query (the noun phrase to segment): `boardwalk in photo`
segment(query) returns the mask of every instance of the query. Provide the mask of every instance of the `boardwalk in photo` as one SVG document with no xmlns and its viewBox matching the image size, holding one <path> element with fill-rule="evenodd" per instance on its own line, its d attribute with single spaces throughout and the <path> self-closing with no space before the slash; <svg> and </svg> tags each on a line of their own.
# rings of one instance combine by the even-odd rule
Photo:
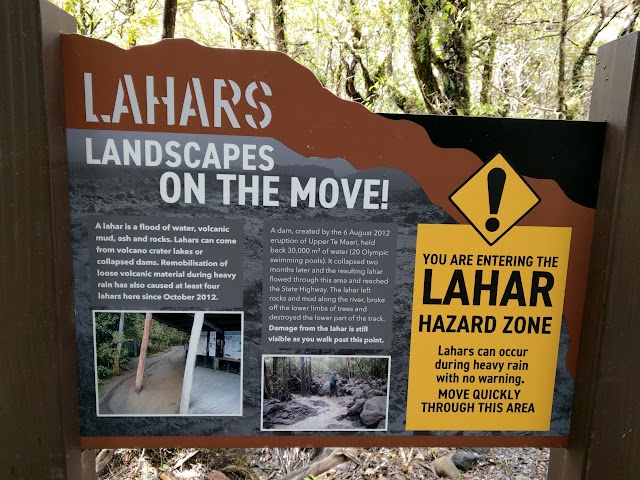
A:
<svg viewBox="0 0 640 480">
<path fill-rule="evenodd" d="M 241 377 L 240 375 L 223 371 L 200 367 L 195 367 L 193 383 L 189 407 L 189 414 L 230 415 L 239 415 L 241 412 Z"/>
</svg>

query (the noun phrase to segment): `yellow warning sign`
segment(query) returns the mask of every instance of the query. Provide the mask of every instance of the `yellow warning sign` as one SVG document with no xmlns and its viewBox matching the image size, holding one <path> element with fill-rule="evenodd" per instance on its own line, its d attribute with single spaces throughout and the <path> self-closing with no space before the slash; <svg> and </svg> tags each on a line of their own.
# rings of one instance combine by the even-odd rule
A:
<svg viewBox="0 0 640 480">
<path fill-rule="evenodd" d="M 419 224 L 417 236 L 406 425 L 407 430 L 547 431 L 550 427 L 556 370 L 558 355 L 571 233 L 571 228 L 517 226 L 495 246 L 490 246 L 468 225 L 441 225 Z"/>
<path fill-rule="evenodd" d="M 540 199 L 534 191 L 516 171 L 511 166 L 502 155 L 497 155 L 473 175 L 449 197 L 451 201 L 489 245 L 493 245 L 539 203 Z"/>
</svg>

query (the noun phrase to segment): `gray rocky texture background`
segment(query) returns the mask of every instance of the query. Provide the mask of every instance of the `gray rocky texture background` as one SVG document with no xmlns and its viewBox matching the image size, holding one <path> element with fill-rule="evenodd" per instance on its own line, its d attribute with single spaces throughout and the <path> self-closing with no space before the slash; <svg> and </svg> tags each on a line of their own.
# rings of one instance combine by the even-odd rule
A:
<svg viewBox="0 0 640 480">
<path fill-rule="evenodd" d="M 81 427 L 82 436 L 241 435 L 275 434 L 260 431 L 261 357 L 264 353 L 302 354 L 306 355 L 321 354 L 391 355 L 391 366 L 388 432 L 365 432 L 372 435 L 567 435 L 573 390 L 573 381 L 565 366 L 568 335 L 563 321 L 551 429 L 547 432 L 405 432 L 405 419 L 416 231 L 418 223 L 453 223 L 451 217 L 439 207 L 432 204 L 420 188 L 390 191 L 388 210 L 347 209 L 342 203 L 333 209 L 247 206 L 238 206 L 235 196 L 230 207 L 222 205 L 222 196 L 215 181 L 215 172 L 207 172 L 207 196 L 205 204 L 165 204 L 160 197 L 158 184 L 162 170 L 129 169 L 102 167 L 98 171 L 73 162 L 70 169 L 70 191 Z M 111 309 L 110 305 L 91 305 L 89 293 L 87 232 L 86 217 L 94 213 L 105 215 L 123 215 L 210 218 L 237 218 L 244 221 L 244 358 L 243 417 L 134 417 L 112 418 L 96 417 L 92 309 Z M 392 351 L 339 349 L 316 351 L 307 349 L 264 352 L 261 347 L 263 258 L 262 253 L 263 223 L 266 218 L 279 220 L 322 221 L 393 223 L 398 224 Z M 281 176 L 281 192 L 287 192 L 289 182 Z M 297 176 L 304 176 L 304 166 L 297 170 Z M 411 185 L 412 179 L 401 172 L 406 178 L 406 185 Z M 288 197 L 283 193 L 283 204 L 287 203 Z"/>
</svg>

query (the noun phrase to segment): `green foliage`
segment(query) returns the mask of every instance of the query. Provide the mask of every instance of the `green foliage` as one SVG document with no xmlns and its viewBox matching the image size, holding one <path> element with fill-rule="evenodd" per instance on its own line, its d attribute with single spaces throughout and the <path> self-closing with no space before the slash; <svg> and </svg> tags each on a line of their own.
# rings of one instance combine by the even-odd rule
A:
<svg viewBox="0 0 640 480">
<path fill-rule="evenodd" d="M 118 343 L 124 340 L 125 336 L 118 331 L 119 313 L 100 312 L 96 314 L 95 324 L 96 334 L 96 351 L 97 371 L 99 379 L 110 378 L 113 374 L 113 369 L 116 356 Z M 121 359 L 126 356 L 126 349 L 121 350 Z"/>
<path fill-rule="evenodd" d="M 123 333 L 118 332 L 120 316 L 120 312 L 96 312 L 95 319 L 96 355 L 98 378 L 103 379 L 113 377 L 113 370 L 118 348 L 118 343 L 131 339 L 135 339 L 138 349 L 141 343 L 144 329 L 145 316 L 140 313 L 126 313 L 125 317 Z M 184 333 L 155 320 L 152 325 L 147 352 L 150 355 L 161 353 L 176 345 L 183 345 L 189 337 Z M 122 343 L 120 354 L 120 368 L 125 369 L 129 357 L 138 353 L 130 351 L 130 343 Z"/>
<path fill-rule="evenodd" d="M 122 47 L 130 47 L 143 43 L 150 43 L 149 40 L 160 40 L 159 21 L 162 15 L 162 4 L 157 0 L 122 0 L 116 1 L 94 0 L 50 0 L 71 15 L 75 17 L 78 33 L 100 39 L 108 40 Z"/>
<path fill-rule="evenodd" d="M 288 55 L 314 72 L 323 86 L 339 96 L 357 100 L 373 111 L 401 111 L 411 113 L 468 113 L 478 115 L 543 118 L 557 118 L 558 90 L 566 92 L 567 118 L 585 118 L 588 111 L 595 50 L 597 46 L 639 26 L 632 2 L 625 0 L 574 1 L 570 3 L 567 28 L 564 81 L 558 70 L 560 35 L 561 2 L 546 0 L 513 4 L 508 2 L 457 0 L 382 0 L 374 3 L 361 0 L 288 0 L 283 1 Z M 179 0 L 175 37 L 188 37 L 209 47 L 276 49 L 272 6 L 269 0 L 229 0 L 221 1 Z M 110 41 L 124 48 L 156 42 L 160 37 L 163 2 L 158 0 L 51 0 L 76 18 L 79 33 Z"/>
<path fill-rule="evenodd" d="M 310 367 L 313 377 L 319 375 L 327 380 L 332 372 L 336 371 L 339 379 L 345 379 L 354 378 L 370 382 L 374 380 L 387 380 L 389 363 L 387 358 L 367 357 L 346 357 L 306 356 L 305 360 L 310 363 Z M 288 397 L 289 392 L 300 392 L 302 374 L 300 357 L 266 357 L 264 363 L 265 386 L 269 386 L 271 391 L 265 391 L 265 397 L 270 398 L 277 398 L 285 400 L 282 396 L 283 390 Z"/>
<path fill-rule="evenodd" d="M 173 328 L 167 326 L 159 322 L 153 322 L 148 349 L 149 354 L 162 353 L 172 346 L 181 345 L 188 341 L 188 336 L 184 333 Z"/>
</svg>

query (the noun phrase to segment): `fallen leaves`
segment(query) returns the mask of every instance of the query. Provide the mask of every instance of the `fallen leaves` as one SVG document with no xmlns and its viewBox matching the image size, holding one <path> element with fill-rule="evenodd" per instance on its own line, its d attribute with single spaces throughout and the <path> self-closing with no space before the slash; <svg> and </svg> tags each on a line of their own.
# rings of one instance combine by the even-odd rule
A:
<svg viewBox="0 0 640 480">
<path fill-rule="evenodd" d="M 350 480 L 354 479 L 375 480 L 423 479 L 430 480 L 438 479 L 433 466 L 434 459 L 454 454 L 457 449 L 435 448 L 314 448 L 264 449 L 211 449 L 103 450 L 98 455 L 101 471 L 99 478 L 103 480 L 129 479 L 134 480 L 266 480 Z M 483 451 L 476 466 L 460 476 L 461 480 L 490 480 L 514 478 L 518 475 L 525 475 L 533 480 L 546 479 L 549 455 L 548 449 L 530 448 L 495 448 Z"/>
</svg>

